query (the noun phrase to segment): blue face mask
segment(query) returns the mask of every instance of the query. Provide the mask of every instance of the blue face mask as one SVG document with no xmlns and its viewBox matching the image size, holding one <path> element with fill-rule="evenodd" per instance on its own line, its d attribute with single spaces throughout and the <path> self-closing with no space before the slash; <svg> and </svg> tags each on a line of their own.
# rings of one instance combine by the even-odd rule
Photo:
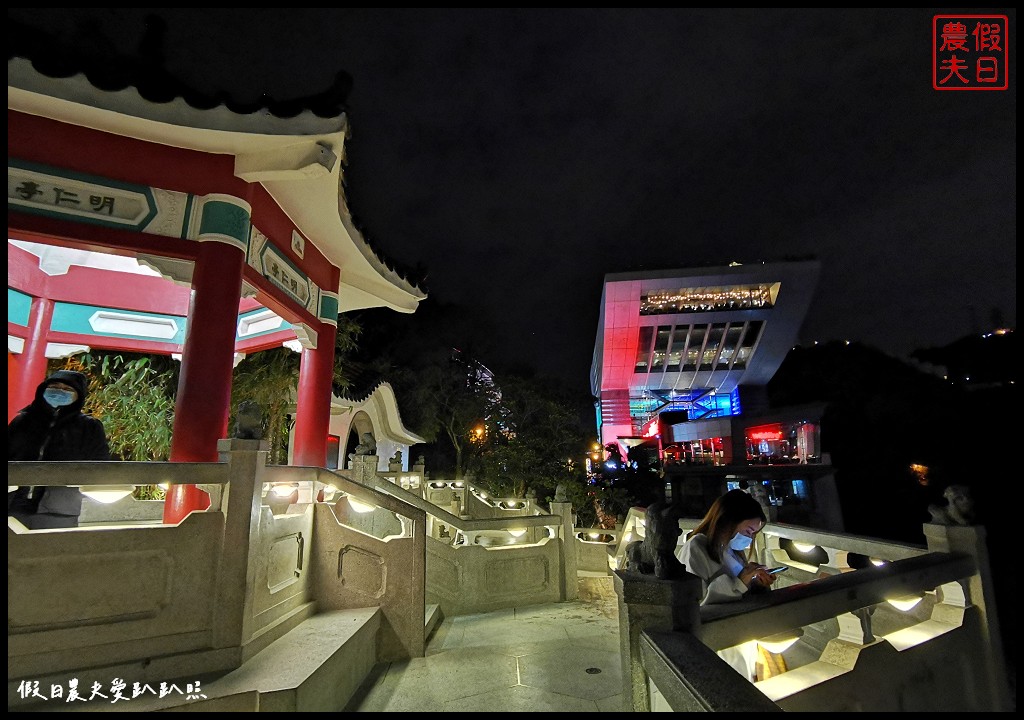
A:
<svg viewBox="0 0 1024 720">
<path fill-rule="evenodd" d="M 729 541 L 729 546 L 732 550 L 740 552 L 747 550 L 752 545 L 752 538 L 738 533 Z"/>
<path fill-rule="evenodd" d="M 51 407 L 56 408 L 67 406 L 73 403 L 76 398 L 76 393 L 66 390 L 51 387 L 46 389 L 43 394 L 43 398 Z"/>
</svg>

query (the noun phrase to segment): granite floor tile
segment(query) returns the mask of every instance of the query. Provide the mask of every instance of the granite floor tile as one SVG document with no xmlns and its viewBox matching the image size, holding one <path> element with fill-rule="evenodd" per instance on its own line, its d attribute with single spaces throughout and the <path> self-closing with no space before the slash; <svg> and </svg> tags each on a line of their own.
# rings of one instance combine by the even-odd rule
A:
<svg viewBox="0 0 1024 720">
<path fill-rule="evenodd" d="M 619 653 L 601 651 L 569 644 L 552 651 L 520 657 L 520 684 L 581 698 L 595 700 L 622 693 L 622 674 Z"/>
<path fill-rule="evenodd" d="M 531 687 L 518 686 L 510 688 L 496 690 L 446 703 L 439 710 L 450 712 L 598 712 L 598 704 L 593 701 L 560 694 Z"/>
<path fill-rule="evenodd" d="M 618 649 L 617 606 L 598 590 L 583 600 L 524 607 L 444 619 L 428 641 L 424 657 L 377 665 L 346 709 L 351 712 L 491 712 L 530 711 L 573 712 L 622 711 L 623 684 Z"/>
</svg>

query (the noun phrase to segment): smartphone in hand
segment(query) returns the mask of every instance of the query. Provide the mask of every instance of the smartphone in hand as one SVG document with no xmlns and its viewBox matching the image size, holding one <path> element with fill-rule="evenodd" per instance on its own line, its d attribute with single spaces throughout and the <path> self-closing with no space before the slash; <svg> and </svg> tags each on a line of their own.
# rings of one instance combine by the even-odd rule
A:
<svg viewBox="0 0 1024 720">
<path fill-rule="evenodd" d="M 784 572 L 789 569 L 786 565 L 772 568 L 765 570 L 771 575 L 776 575 Z"/>
</svg>

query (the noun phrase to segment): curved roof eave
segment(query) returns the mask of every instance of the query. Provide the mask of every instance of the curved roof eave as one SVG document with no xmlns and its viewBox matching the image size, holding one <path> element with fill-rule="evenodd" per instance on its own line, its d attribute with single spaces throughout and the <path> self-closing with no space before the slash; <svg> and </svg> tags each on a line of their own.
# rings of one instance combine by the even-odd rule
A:
<svg viewBox="0 0 1024 720">
<path fill-rule="evenodd" d="M 8 62 L 8 109 L 150 142 L 202 152 L 235 156 L 235 174 L 249 182 L 260 182 L 304 236 L 334 265 L 342 270 L 338 289 L 341 310 L 383 306 L 402 312 L 413 312 L 426 294 L 384 264 L 353 225 L 341 189 L 341 161 L 349 124 L 344 114 L 324 119 L 307 110 L 292 118 L 279 118 L 266 110 L 242 116 L 223 105 L 210 109 L 195 109 L 181 98 L 165 103 L 154 103 L 143 98 L 134 87 L 109 92 L 96 87 L 82 73 L 69 78 L 51 78 L 36 71 L 29 60 L 11 57 Z M 346 296 L 356 291 L 357 296 L 346 302 Z M 325 208 L 336 208 L 338 212 L 325 212 Z"/>
<path fill-rule="evenodd" d="M 426 442 L 423 438 L 412 432 L 405 427 L 400 416 L 394 391 L 389 383 L 383 382 L 374 391 L 371 396 L 371 401 L 377 404 L 388 426 L 386 430 L 388 435 L 395 439 L 410 445 L 420 444 Z"/>
<path fill-rule="evenodd" d="M 386 426 L 382 429 L 385 435 L 391 440 L 400 444 L 410 445 L 423 444 L 426 440 L 405 427 L 400 415 L 395 394 L 391 385 L 385 381 L 380 383 L 366 396 L 358 400 L 336 395 L 332 396 L 332 405 L 342 407 L 363 408 L 371 403 Z"/>
</svg>

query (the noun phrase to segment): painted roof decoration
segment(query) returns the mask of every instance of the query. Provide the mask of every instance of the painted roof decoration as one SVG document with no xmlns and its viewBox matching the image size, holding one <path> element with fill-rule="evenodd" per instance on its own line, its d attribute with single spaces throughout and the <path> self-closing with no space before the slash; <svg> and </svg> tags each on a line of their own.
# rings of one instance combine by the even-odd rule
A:
<svg viewBox="0 0 1024 720">
<path fill-rule="evenodd" d="M 45 35 L 24 27 L 8 26 L 8 108 L 14 110 L 168 146 L 235 156 L 235 174 L 247 182 L 260 182 L 305 237 L 334 265 L 340 268 L 338 313 L 383 305 L 400 312 L 413 312 L 426 293 L 403 275 L 370 245 L 353 220 L 345 195 L 342 168 L 349 131 L 345 103 L 352 79 L 342 70 L 326 91 L 304 99 L 280 101 L 264 96 L 256 103 L 237 103 L 226 90 L 212 97 L 187 86 L 164 69 L 162 50 L 163 23 L 155 14 L 135 56 L 107 46 L 69 50 Z M 337 213 L 324 211 L 336 206 Z"/>
</svg>

